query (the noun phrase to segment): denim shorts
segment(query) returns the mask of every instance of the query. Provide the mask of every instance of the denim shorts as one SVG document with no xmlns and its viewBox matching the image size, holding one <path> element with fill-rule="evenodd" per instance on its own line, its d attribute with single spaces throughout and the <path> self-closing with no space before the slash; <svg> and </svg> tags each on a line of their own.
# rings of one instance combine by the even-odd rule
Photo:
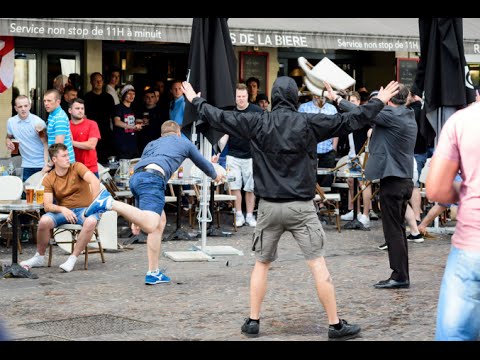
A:
<svg viewBox="0 0 480 360">
<path fill-rule="evenodd" d="M 164 178 L 156 174 L 145 172 L 137 172 L 131 176 L 129 184 L 131 191 L 135 198 L 135 206 L 142 210 L 147 210 L 152 211 L 160 215 L 162 214 L 165 204 L 165 194 L 166 182 Z"/>
<path fill-rule="evenodd" d="M 55 227 L 57 227 L 64 224 L 70 224 L 69 222 L 62 213 L 58 213 L 48 212 L 44 214 L 50 217 L 53 221 L 55 225 Z M 77 218 L 77 220 L 76 224 L 80 225 L 84 225 L 83 224 L 85 220 L 84 215 L 85 207 L 81 207 L 83 208 L 73 208 L 69 210 L 73 211 Z M 89 216 L 96 218 L 97 222 L 100 218 L 100 214 L 96 213 L 98 214 L 93 214 Z"/>
</svg>

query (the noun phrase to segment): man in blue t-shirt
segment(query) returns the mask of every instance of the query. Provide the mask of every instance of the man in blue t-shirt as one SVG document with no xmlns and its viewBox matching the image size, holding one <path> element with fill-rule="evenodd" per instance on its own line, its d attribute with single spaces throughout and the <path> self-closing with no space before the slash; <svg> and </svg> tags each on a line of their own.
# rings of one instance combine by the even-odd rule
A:
<svg viewBox="0 0 480 360">
<path fill-rule="evenodd" d="M 72 143 L 69 119 L 67 115 L 60 106 L 61 96 L 57 89 L 51 89 L 46 91 L 43 98 L 45 110 L 49 113 L 47 124 L 48 146 L 50 146 L 56 143 L 62 143 L 66 145 L 69 153 L 70 163 L 75 163 L 75 157 Z M 50 165 L 54 166 L 51 162 Z"/>
<path fill-rule="evenodd" d="M 166 217 L 164 212 L 165 198 L 165 190 L 168 180 L 186 158 L 190 158 L 203 172 L 216 182 L 222 181 L 226 176 L 217 174 L 212 164 L 204 158 L 193 143 L 181 136 L 180 127 L 175 121 L 169 120 L 162 125 L 160 138 L 149 143 L 145 148 L 140 161 L 136 164 L 134 173 L 130 179 L 130 187 L 138 207 L 134 207 L 123 202 L 114 200 L 110 194 L 105 190 L 99 193 L 95 199 L 85 212 L 85 217 L 95 213 L 101 213 L 112 209 L 132 223 L 132 233 L 137 236 L 141 230 L 147 233 L 148 270 L 144 284 L 151 285 L 170 282 L 170 278 L 159 271 L 159 261 L 161 242 L 166 224 Z"/>
</svg>

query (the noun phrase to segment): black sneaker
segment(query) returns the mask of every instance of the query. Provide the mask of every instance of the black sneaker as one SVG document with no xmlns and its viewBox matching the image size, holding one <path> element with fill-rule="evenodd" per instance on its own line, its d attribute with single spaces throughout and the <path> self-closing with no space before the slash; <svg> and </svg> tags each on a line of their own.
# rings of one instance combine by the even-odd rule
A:
<svg viewBox="0 0 480 360">
<path fill-rule="evenodd" d="M 415 236 L 411 234 L 407 236 L 407 241 L 412 242 L 412 241 L 416 243 L 420 243 L 424 242 L 424 239 L 421 233 L 420 233 L 416 235 Z"/>
<path fill-rule="evenodd" d="M 384 243 L 376 248 L 378 248 L 378 249 L 382 250 L 386 250 L 388 249 L 388 245 L 385 243 Z"/>
<path fill-rule="evenodd" d="M 329 326 L 328 335 L 329 339 L 339 339 L 344 340 L 352 338 L 356 336 L 361 330 L 360 326 L 352 324 L 348 324 L 346 320 L 340 318 L 340 322 L 343 326 L 338 330 L 332 325 Z"/>
<path fill-rule="evenodd" d="M 248 337 L 258 337 L 259 335 L 259 319 L 258 321 L 254 321 L 248 318 L 246 318 L 244 323 L 241 328 L 241 333 Z"/>
</svg>

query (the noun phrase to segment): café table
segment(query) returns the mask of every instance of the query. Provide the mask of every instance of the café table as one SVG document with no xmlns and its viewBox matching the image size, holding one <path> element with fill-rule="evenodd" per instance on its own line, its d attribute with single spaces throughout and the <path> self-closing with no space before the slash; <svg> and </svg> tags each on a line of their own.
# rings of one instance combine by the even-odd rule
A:
<svg viewBox="0 0 480 360">
<path fill-rule="evenodd" d="M 212 221 L 208 224 L 207 231 L 206 235 L 212 237 L 230 237 L 233 233 L 228 231 L 224 231 L 215 227 L 213 219 L 214 210 L 215 188 L 215 184 L 214 179 L 208 178 L 211 184 L 210 191 L 209 210 L 212 217 Z M 235 181 L 235 177 L 230 175 L 226 175 L 225 182 L 231 182 Z M 199 238 L 203 235 L 200 233 L 196 236 Z"/>
<path fill-rule="evenodd" d="M 176 229 L 173 233 L 169 235 L 165 241 L 180 240 L 193 240 L 194 237 L 190 236 L 187 231 L 183 230 L 181 227 L 181 196 L 180 191 L 178 191 L 177 200 L 177 210 L 176 225 Z M 168 183 L 178 187 L 179 188 L 183 185 L 192 185 L 199 184 L 202 182 L 201 178 L 193 177 L 186 177 L 182 178 L 174 178 L 169 180 Z"/>
<path fill-rule="evenodd" d="M 337 171 L 336 174 L 337 177 L 348 178 L 353 178 L 353 199 L 357 199 L 356 198 L 358 191 L 358 179 L 363 178 L 363 173 L 356 171 Z M 370 231 L 370 229 L 365 227 L 357 218 L 357 213 L 360 211 L 359 206 L 357 201 L 354 201 L 354 205 L 353 218 L 352 220 L 347 222 L 343 227 L 344 229 L 359 230 Z"/>
<path fill-rule="evenodd" d="M 10 266 L 6 266 L 5 270 L 1 273 L 0 278 L 5 277 L 30 278 L 37 279 L 38 275 L 32 273 L 18 264 L 18 218 L 21 213 L 27 211 L 34 211 L 43 209 L 43 203 L 39 204 L 35 202 L 30 204 L 25 201 L 27 200 L 0 200 L 0 211 L 5 212 L 12 212 L 12 263 Z"/>
</svg>

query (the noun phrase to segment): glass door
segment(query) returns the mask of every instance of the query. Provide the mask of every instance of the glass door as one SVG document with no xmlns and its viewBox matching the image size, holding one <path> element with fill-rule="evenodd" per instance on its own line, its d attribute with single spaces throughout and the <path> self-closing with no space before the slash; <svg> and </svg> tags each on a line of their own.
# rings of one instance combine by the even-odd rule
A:
<svg viewBox="0 0 480 360">
<path fill-rule="evenodd" d="M 36 50 L 17 48 L 15 54 L 15 64 L 13 88 L 14 93 L 13 98 L 20 94 L 29 96 L 32 103 L 31 112 L 46 120 L 48 116 L 43 106 L 43 95 L 47 89 L 53 88 L 53 81 L 57 75 L 64 75 L 67 77 L 72 73 L 76 73 L 80 75 L 80 51 L 41 49 Z M 16 114 L 12 106 L 13 115 Z"/>
<path fill-rule="evenodd" d="M 80 52 L 75 51 L 51 50 L 43 50 L 41 63 L 42 73 L 41 71 L 42 94 L 48 89 L 53 88 L 54 79 L 59 75 L 64 75 L 67 79 L 70 74 L 75 73 L 80 75 Z M 46 120 L 48 115 L 43 107 L 43 98 L 40 99 L 41 107 L 39 116 Z"/>
<path fill-rule="evenodd" d="M 38 100 L 39 102 L 38 94 L 39 72 L 37 71 L 38 67 L 38 62 L 39 56 L 38 52 L 28 51 L 16 51 L 14 63 L 14 79 L 12 88 L 13 90 L 12 99 L 15 99 L 19 95 L 25 95 L 30 98 L 32 105 L 31 112 L 38 115 Z M 16 113 L 12 105 L 12 116 L 17 114 Z"/>
</svg>

